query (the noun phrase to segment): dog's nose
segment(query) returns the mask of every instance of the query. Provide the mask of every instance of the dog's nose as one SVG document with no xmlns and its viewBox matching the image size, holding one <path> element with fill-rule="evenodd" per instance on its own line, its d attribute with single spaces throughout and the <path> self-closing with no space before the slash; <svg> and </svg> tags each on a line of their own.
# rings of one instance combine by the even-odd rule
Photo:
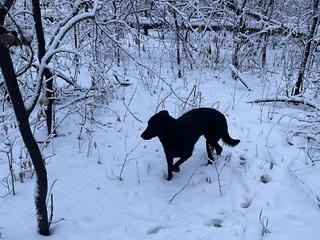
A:
<svg viewBox="0 0 320 240">
<path fill-rule="evenodd" d="M 146 130 L 141 134 L 141 138 L 145 139 L 143 140 L 147 140 L 151 139 L 149 132 L 147 132 Z"/>
<path fill-rule="evenodd" d="M 141 138 L 145 139 L 144 133 L 145 135 L 144 131 L 141 135 Z"/>
</svg>

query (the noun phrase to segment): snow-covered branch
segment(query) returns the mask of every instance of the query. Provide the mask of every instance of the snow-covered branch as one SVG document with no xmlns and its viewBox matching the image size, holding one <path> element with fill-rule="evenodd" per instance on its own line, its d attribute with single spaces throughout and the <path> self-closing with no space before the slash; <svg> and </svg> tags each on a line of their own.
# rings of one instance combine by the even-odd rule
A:
<svg viewBox="0 0 320 240">
<path fill-rule="evenodd" d="M 260 22 L 268 23 L 268 24 L 273 26 L 272 29 L 271 33 L 280 33 L 288 35 L 292 35 L 294 37 L 302 37 L 306 36 L 306 33 L 299 31 L 295 28 L 293 27 L 287 26 L 281 22 L 264 15 L 262 13 L 255 11 L 251 9 L 246 9 L 246 7 L 243 11 L 244 14 Z M 228 9 L 234 12 L 238 12 L 241 11 L 237 5 L 232 1 L 225 0 L 221 0 L 221 4 L 225 5 Z"/>
<path fill-rule="evenodd" d="M 232 64 L 231 65 L 230 63 L 229 68 L 231 71 L 241 83 L 245 86 L 248 91 L 252 91 L 251 90 L 247 84 L 244 77 L 243 76 L 237 68 Z"/>
<path fill-rule="evenodd" d="M 58 32 L 53 38 L 51 43 L 48 47 L 48 51 L 50 51 L 58 47 L 61 41 L 67 32 L 77 23 L 87 19 L 92 18 L 94 17 L 98 8 L 98 6 L 99 0 L 95 0 L 94 3 L 93 8 L 90 12 L 86 12 L 75 16 L 73 17 L 69 20 L 60 28 L 59 28 Z"/>
<path fill-rule="evenodd" d="M 266 103 L 271 102 L 278 103 L 282 102 L 283 103 L 289 103 L 297 105 L 303 105 L 311 108 L 317 111 L 319 111 L 320 110 L 320 106 L 318 105 L 314 102 L 310 100 L 305 99 L 301 97 L 293 97 L 293 96 L 289 98 L 287 97 L 278 97 L 280 96 L 272 98 L 259 99 L 252 101 L 247 102 L 250 103 Z"/>
<path fill-rule="evenodd" d="M 46 53 L 41 60 L 36 78 L 36 82 L 35 93 L 26 105 L 27 111 L 29 115 L 33 110 L 37 103 L 40 96 L 42 86 L 44 70 L 48 68 L 47 66 L 54 55 L 61 52 L 67 52 L 75 54 L 79 54 L 77 52 L 69 49 L 63 48 L 58 48 L 63 38 L 68 31 L 77 23 L 86 19 L 94 17 L 98 8 L 99 0 L 95 0 L 93 5 L 93 9 L 89 12 L 87 12 L 74 16 L 67 21 L 62 27 L 58 29 L 57 34 L 53 36 L 51 43 L 47 48 Z"/>
</svg>

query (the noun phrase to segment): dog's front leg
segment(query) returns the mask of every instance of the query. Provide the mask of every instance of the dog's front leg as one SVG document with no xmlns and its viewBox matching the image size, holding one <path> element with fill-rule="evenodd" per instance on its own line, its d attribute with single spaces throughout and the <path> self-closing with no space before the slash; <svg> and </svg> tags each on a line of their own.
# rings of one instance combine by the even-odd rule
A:
<svg viewBox="0 0 320 240">
<path fill-rule="evenodd" d="M 173 157 L 167 154 L 166 153 L 167 162 L 168 174 L 167 179 L 169 182 L 172 178 L 173 164 Z"/>
</svg>

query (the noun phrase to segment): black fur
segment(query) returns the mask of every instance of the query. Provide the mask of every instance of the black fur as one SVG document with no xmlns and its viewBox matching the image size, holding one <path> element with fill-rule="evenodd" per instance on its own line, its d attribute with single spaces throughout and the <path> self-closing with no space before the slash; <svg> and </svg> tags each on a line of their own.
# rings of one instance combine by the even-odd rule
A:
<svg viewBox="0 0 320 240">
<path fill-rule="evenodd" d="M 213 160 L 212 150 L 214 149 L 219 156 L 222 151 L 222 147 L 217 143 L 221 139 L 227 144 L 231 146 L 237 145 L 241 140 L 233 139 L 229 136 L 227 122 L 225 116 L 220 112 L 211 108 L 197 108 L 199 109 L 194 109 L 186 113 L 177 119 L 173 118 L 169 114 L 167 110 L 161 111 L 150 118 L 146 130 L 142 133 L 141 137 L 146 140 L 158 137 L 162 143 L 167 160 L 168 172 L 167 180 L 171 180 L 172 176 L 172 171 L 179 172 L 180 168 L 179 166 L 191 156 L 195 144 L 202 135 L 206 138 L 206 148 L 208 156 L 208 164 L 211 164 Z M 174 165 L 172 160 L 176 157 L 180 158 Z"/>
</svg>

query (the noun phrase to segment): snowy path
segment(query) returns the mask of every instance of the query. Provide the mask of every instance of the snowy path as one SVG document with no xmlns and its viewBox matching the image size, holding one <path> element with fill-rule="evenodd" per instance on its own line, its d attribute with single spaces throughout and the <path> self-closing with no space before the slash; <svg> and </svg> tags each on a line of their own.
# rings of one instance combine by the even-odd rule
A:
<svg viewBox="0 0 320 240">
<path fill-rule="evenodd" d="M 203 99 L 202 106 L 215 106 L 227 116 L 231 137 L 242 139 L 240 145 L 233 148 L 225 146 L 222 155 L 217 162 L 217 168 L 220 173 L 222 196 L 220 196 L 215 166 L 203 166 L 207 159 L 203 159 L 205 151 L 203 138 L 196 145 L 193 155 L 181 168 L 181 172 L 175 174 L 171 182 L 165 181 L 166 165 L 162 148 L 158 140 L 144 141 L 139 137 L 148 119 L 154 112 L 159 103 L 159 98 L 166 98 L 160 108 L 164 105 L 174 117 L 180 115 L 177 99 L 173 96 L 167 97 L 170 92 L 158 92 L 152 97 L 146 93 L 144 86 L 139 85 L 130 105 L 131 112 L 145 123 L 140 123 L 127 112 L 124 122 L 125 109 L 121 101 L 116 102 L 110 107 L 120 116 L 121 122 L 117 121 L 117 116 L 109 112 L 100 111 L 96 119 L 106 124 L 105 132 L 96 127 L 93 138 L 96 146 L 87 158 L 88 139 L 84 139 L 79 146 L 78 134 L 79 125 L 70 130 L 70 125 L 65 122 L 66 136 L 57 138 L 52 148 L 47 150 L 48 154 L 55 153 L 48 165 L 49 178 L 51 183 L 57 178 L 57 182 L 54 188 L 54 216 L 56 220 L 66 219 L 53 225 L 53 233 L 50 239 L 62 240 L 85 239 L 108 240 L 131 239 L 195 240 L 218 239 L 246 240 L 267 239 L 317 239 L 320 233 L 318 223 L 320 212 L 317 202 L 296 176 L 308 186 L 312 186 L 313 194 L 320 193 L 320 188 L 314 187 L 320 181 L 315 167 L 303 169 L 299 164 L 304 161 L 302 155 L 294 146 L 288 146 L 285 137 L 286 123 L 277 124 L 276 120 L 268 121 L 267 115 L 277 111 L 271 106 L 265 106 L 261 114 L 261 106 L 246 104 L 247 101 L 259 96 L 259 92 L 249 93 L 239 85 L 234 93 L 234 82 L 207 81 L 200 84 Z M 3 239 L 13 240 L 24 239 L 42 239 L 35 231 L 35 219 L 33 205 L 33 180 L 23 184 L 17 184 L 17 196 L 0 199 L 0 230 Z M 201 159 L 201 162 L 189 184 L 170 204 L 169 201 L 186 183 Z M 127 145 L 127 153 L 136 148 L 128 157 L 121 182 L 118 178 L 126 154 L 125 141 Z M 125 102 L 128 102 L 136 87 L 132 86 L 124 89 Z M 263 232 L 263 225 L 267 228 Z"/>
</svg>

